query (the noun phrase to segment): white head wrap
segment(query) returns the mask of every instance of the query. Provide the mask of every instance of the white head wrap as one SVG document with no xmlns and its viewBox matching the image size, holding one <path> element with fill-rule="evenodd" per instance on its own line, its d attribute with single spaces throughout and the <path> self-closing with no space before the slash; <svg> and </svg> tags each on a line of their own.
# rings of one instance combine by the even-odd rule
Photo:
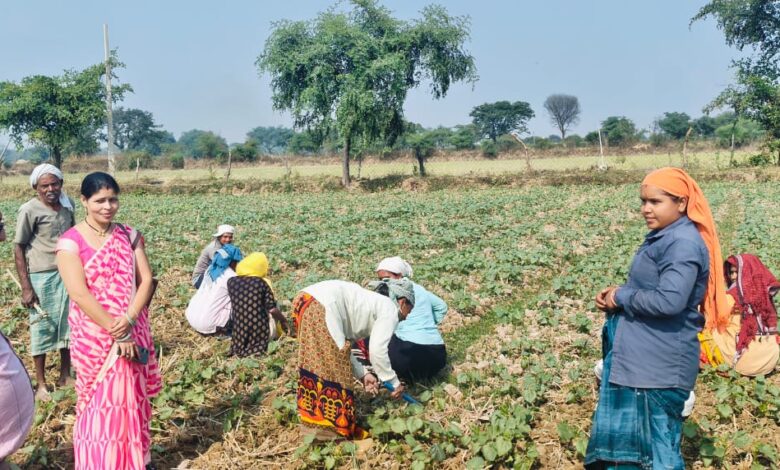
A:
<svg viewBox="0 0 780 470">
<path fill-rule="evenodd" d="M 225 234 L 228 233 L 234 234 L 235 232 L 235 228 L 230 225 L 224 224 L 218 226 L 217 232 L 213 234 L 214 239 L 215 238 L 220 237 Z"/>
<path fill-rule="evenodd" d="M 64 179 L 63 173 L 56 166 L 46 163 L 38 165 L 34 168 L 30 176 L 30 184 L 33 189 L 35 189 L 40 178 L 46 174 L 50 174 L 56 177 L 62 182 Z M 62 206 L 72 211 L 74 210 L 69 198 L 67 196 L 64 191 L 61 191 L 59 201 Z"/>
<path fill-rule="evenodd" d="M 397 256 L 394 257 L 384 258 L 378 265 L 375 271 L 383 270 L 406 277 L 411 278 L 413 274 L 412 268 L 408 262 Z"/>
</svg>

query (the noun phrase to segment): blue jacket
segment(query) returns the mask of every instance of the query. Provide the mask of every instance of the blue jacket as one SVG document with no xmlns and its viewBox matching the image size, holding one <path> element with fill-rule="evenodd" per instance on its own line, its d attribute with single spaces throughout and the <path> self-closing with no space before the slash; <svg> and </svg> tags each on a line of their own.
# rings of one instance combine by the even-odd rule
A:
<svg viewBox="0 0 780 470">
<path fill-rule="evenodd" d="M 697 335 L 705 322 L 697 307 L 704 298 L 709 272 L 709 255 L 705 244 L 694 224 L 686 215 L 664 228 L 649 232 L 633 259 L 627 283 L 617 290 L 615 298 L 621 316 L 616 329 L 609 383 L 638 388 L 678 388 L 693 390 L 698 370 L 700 348 Z"/>
<path fill-rule="evenodd" d="M 417 344 L 432 345 L 440 345 L 445 343 L 438 329 L 438 325 L 444 317 L 448 310 L 448 306 L 442 299 L 428 291 L 418 284 L 413 283 L 415 302 L 413 309 L 405 320 L 398 323 L 394 334 L 400 339 Z"/>
</svg>

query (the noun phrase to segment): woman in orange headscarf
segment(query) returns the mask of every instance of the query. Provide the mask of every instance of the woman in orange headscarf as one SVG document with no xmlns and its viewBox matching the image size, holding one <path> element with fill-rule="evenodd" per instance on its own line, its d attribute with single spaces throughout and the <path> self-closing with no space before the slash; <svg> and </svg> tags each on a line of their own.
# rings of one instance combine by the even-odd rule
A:
<svg viewBox="0 0 780 470">
<path fill-rule="evenodd" d="M 634 257 L 625 285 L 607 287 L 596 296 L 596 306 L 608 315 L 603 334 L 604 365 L 599 399 L 585 461 L 587 468 L 600 469 L 613 468 L 619 463 L 621 468 L 665 468 L 684 469 L 680 448 L 684 404 L 693 389 L 698 371 L 699 349 L 698 333 L 705 324 L 714 328 L 724 328 L 728 323 L 729 310 L 722 281 L 723 263 L 715 226 L 708 203 L 697 183 L 682 169 L 664 168 L 648 174 L 640 187 L 641 213 L 650 231 Z"/>
</svg>

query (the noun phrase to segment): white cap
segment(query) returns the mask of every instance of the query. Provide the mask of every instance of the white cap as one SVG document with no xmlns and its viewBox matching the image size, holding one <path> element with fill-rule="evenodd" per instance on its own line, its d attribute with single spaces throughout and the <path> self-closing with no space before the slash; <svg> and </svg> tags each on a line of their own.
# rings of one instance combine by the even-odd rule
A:
<svg viewBox="0 0 780 470">
<path fill-rule="evenodd" d="M 224 224 L 218 226 L 217 232 L 212 235 L 214 237 L 219 237 L 227 233 L 234 234 L 235 232 L 235 228 L 230 225 Z"/>
</svg>

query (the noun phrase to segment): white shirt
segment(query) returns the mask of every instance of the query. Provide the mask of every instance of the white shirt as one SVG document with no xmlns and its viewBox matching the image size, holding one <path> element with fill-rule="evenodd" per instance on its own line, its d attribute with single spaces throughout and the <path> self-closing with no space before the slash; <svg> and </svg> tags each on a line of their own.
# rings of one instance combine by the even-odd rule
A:
<svg viewBox="0 0 780 470">
<path fill-rule="evenodd" d="M 364 288 L 355 283 L 338 280 L 330 280 L 317 283 L 302 289 L 324 306 L 326 321 L 329 332 L 337 347 L 343 348 L 347 341 L 370 337 L 369 348 L 370 361 L 380 381 L 389 382 L 394 388 L 401 384 L 391 366 L 388 351 L 388 346 L 394 331 L 399 321 L 398 308 L 389 298 Z M 362 366 L 352 357 L 353 374 L 361 379 L 365 373 Z"/>
<path fill-rule="evenodd" d="M 206 271 L 202 284 L 190 301 L 185 313 L 187 320 L 195 330 L 203 334 L 210 334 L 215 333 L 217 327 L 224 327 L 230 318 L 232 308 L 226 282 L 237 275 L 229 266 L 215 282 Z"/>
</svg>

